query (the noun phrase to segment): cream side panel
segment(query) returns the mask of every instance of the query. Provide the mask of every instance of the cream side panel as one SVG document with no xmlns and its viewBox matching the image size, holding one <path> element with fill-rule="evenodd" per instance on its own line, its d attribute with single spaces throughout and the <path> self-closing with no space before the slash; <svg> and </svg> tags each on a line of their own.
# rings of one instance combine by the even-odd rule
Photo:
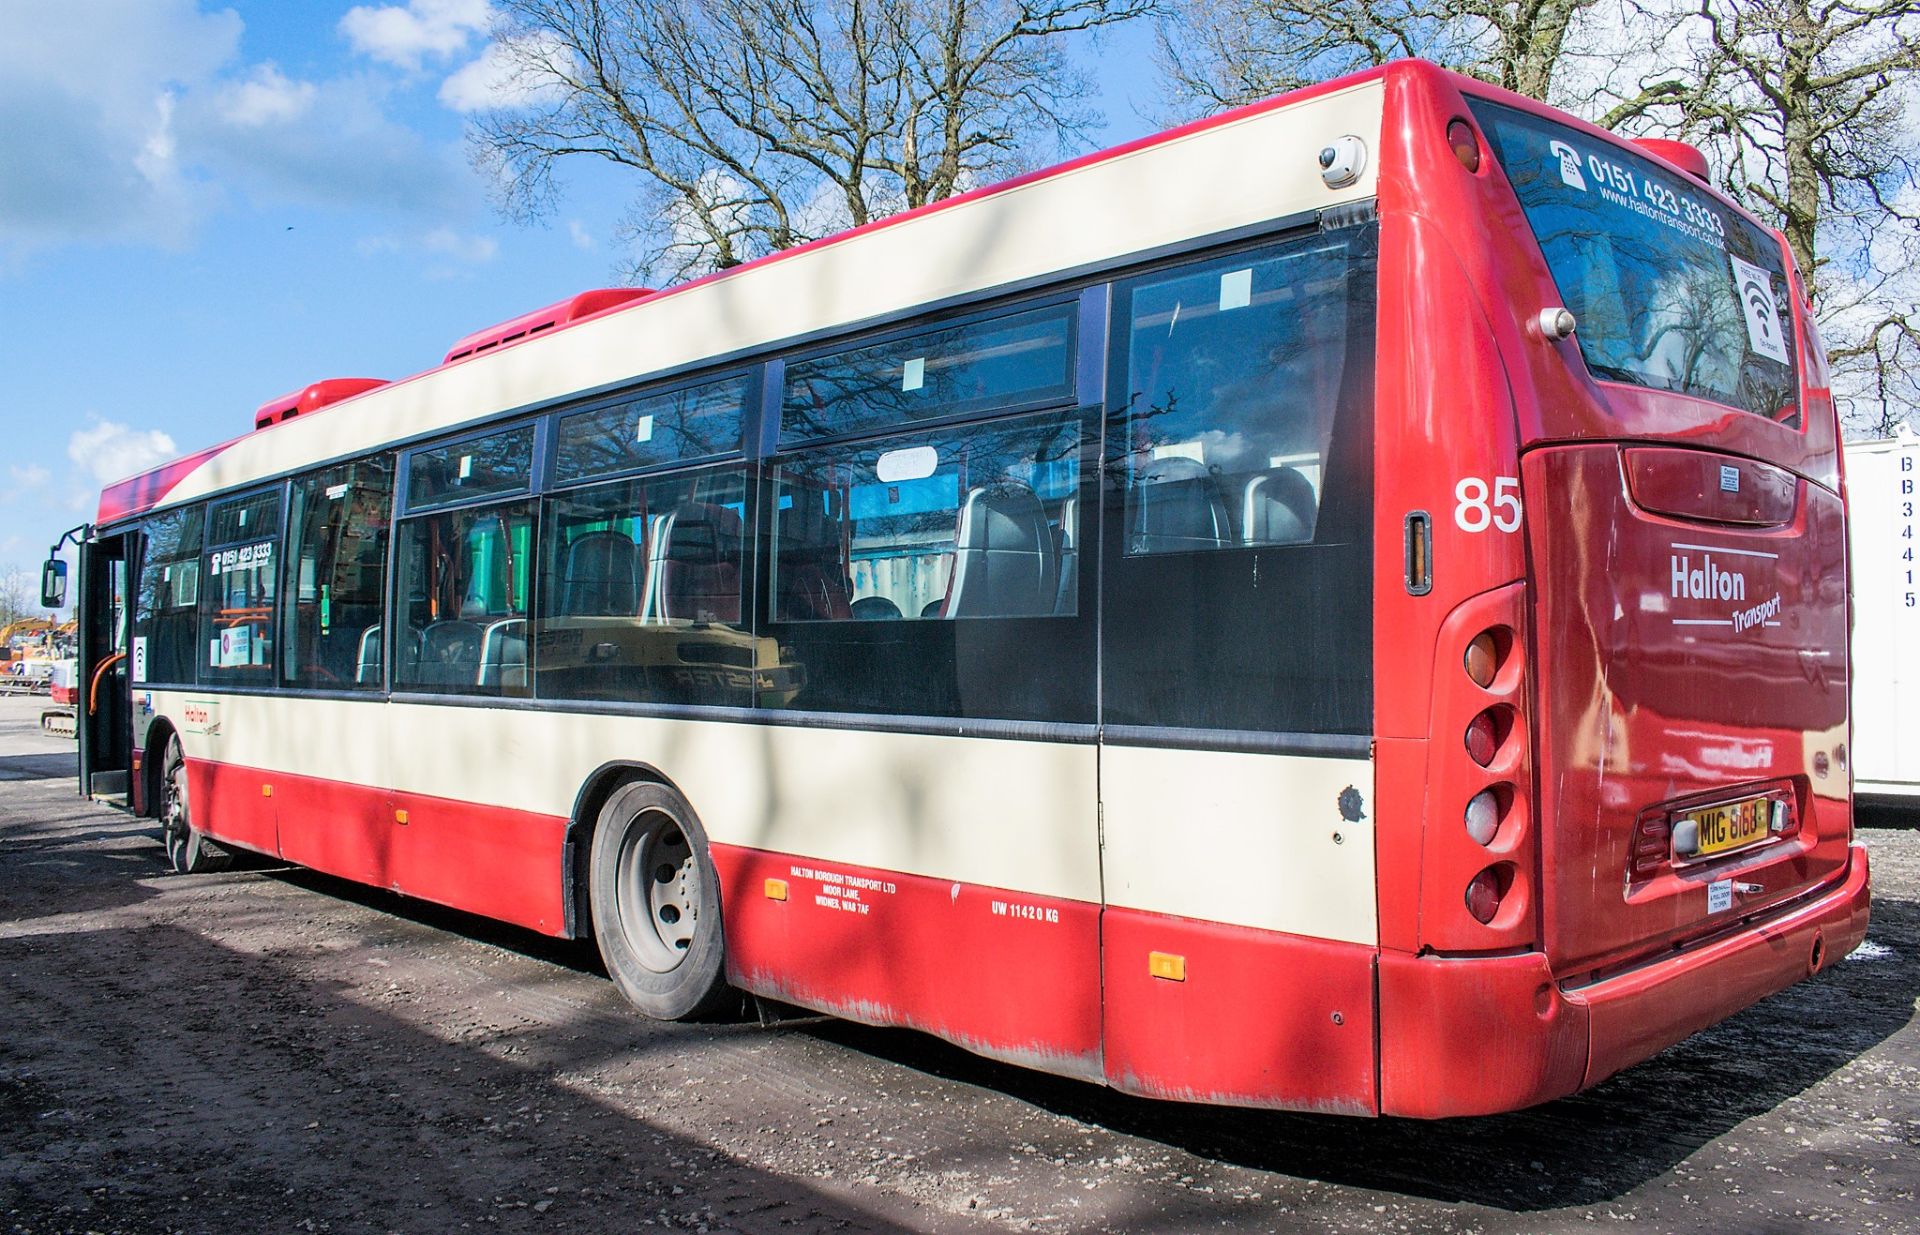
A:
<svg viewBox="0 0 1920 1235">
<path fill-rule="evenodd" d="M 1364 944 L 1377 943 L 1376 888 L 1371 814 L 1373 769 L 1369 760 L 1109 747 L 1102 754 L 1107 901 L 1114 906 Z M 1342 818 L 1338 801 L 1348 786 L 1359 791 L 1367 817 L 1355 823 Z"/>
<path fill-rule="evenodd" d="M 153 714 L 166 717 L 179 730 L 187 756 L 266 770 L 307 775 L 366 786 L 384 786 L 389 782 L 386 728 L 389 709 L 377 698 L 359 702 L 281 699 L 263 696 L 227 695 L 170 689 L 151 691 Z M 133 687 L 136 701 L 146 692 L 142 686 Z"/>
<path fill-rule="evenodd" d="M 1375 195 L 1384 89 L 1377 82 L 1205 130 L 860 235 L 659 298 L 542 339 L 363 395 L 345 404 L 244 438 L 184 478 L 166 500 L 176 501 L 515 407 L 807 333 L 1280 217 Z M 1320 181 L 1316 155 L 1327 139 L 1346 133 L 1362 135 L 1375 153 L 1357 185 L 1333 192 Z"/>
<path fill-rule="evenodd" d="M 155 698 L 156 708 L 178 718 L 186 700 L 211 701 L 219 732 L 207 738 L 183 723 L 190 756 L 557 816 L 568 815 L 585 780 L 608 761 L 635 760 L 655 766 L 685 792 L 714 841 L 1094 903 L 1100 900 L 1096 811 L 1097 757 L 1093 746 L 534 711 L 181 694 Z"/>
</svg>

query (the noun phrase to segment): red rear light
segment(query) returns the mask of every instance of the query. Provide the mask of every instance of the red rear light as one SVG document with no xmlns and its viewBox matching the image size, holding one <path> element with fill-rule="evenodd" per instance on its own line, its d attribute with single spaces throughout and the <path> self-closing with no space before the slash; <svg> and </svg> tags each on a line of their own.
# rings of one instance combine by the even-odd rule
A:
<svg viewBox="0 0 1920 1235">
<path fill-rule="evenodd" d="M 1491 764 L 1498 750 L 1499 740 L 1498 728 L 1493 712 L 1489 709 L 1476 715 L 1467 727 L 1465 738 L 1466 748 L 1471 758 L 1483 768 Z"/>
<path fill-rule="evenodd" d="M 1469 883 L 1465 895 L 1466 906 L 1474 918 L 1482 924 L 1489 924 L 1498 912 L 1504 894 L 1498 869 L 1491 866 L 1478 873 Z"/>
</svg>

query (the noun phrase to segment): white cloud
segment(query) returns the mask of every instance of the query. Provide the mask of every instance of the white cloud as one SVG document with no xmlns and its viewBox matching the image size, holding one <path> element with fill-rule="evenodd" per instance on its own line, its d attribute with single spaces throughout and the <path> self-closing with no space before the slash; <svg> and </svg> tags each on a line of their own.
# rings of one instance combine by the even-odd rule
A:
<svg viewBox="0 0 1920 1235">
<path fill-rule="evenodd" d="M 178 455 L 174 440 L 164 431 L 137 429 L 125 424 L 95 417 L 87 427 L 75 431 L 69 438 L 67 452 L 69 459 L 99 486 L 104 486 L 146 470 Z"/>
<path fill-rule="evenodd" d="M 259 128 L 267 125 L 284 124 L 297 120 L 311 110 L 318 91 L 313 83 L 288 79 L 274 63 L 267 62 L 258 66 L 247 80 L 226 88 L 221 101 L 221 116 L 229 123 L 242 128 Z"/>
<path fill-rule="evenodd" d="M 9 475 L 18 488 L 35 489 L 42 487 L 51 480 L 51 473 L 48 469 L 37 464 L 28 463 L 24 465 L 16 464 L 9 465 Z"/>
<path fill-rule="evenodd" d="M 24 7 L 12 4 L 0 11 L 0 256 L 80 240 L 179 243 L 207 203 L 207 189 L 181 170 L 175 131 L 176 103 L 181 85 L 207 80 L 237 53 L 243 23 L 233 12 L 201 13 L 193 0 L 96 0 L 85 6 Z"/>
<path fill-rule="evenodd" d="M 569 219 L 567 225 L 569 236 L 573 244 L 578 248 L 585 251 L 591 251 L 597 247 L 597 242 L 589 230 L 578 219 Z"/>
<path fill-rule="evenodd" d="M 570 53 L 556 39 L 535 34 L 509 43 L 489 42 L 479 57 L 447 77 L 437 94 L 441 103 L 455 112 L 466 113 L 515 108 L 553 98 L 563 87 L 545 66 L 570 63 Z"/>
<path fill-rule="evenodd" d="M 464 233 L 448 226 L 440 226 L 415 234 L 373 236 L 360 241 L 357 248 L 364 257 L 385 254 L 418 254 L 433 258 L 445 258 L 464 265 L 481 265 L 497 257 L 499 245 L 494 237 Z"/>
<path fill-rule="evenodd" d="M 416 70 L 427 56 L 442 57 L 463 51 L 475 34 L 484 31 L 492 19 L 488 0 L 411 0 L 404 6 L 355 6 L 340 20 L 339 29 L 356 51 L 400 68 Z"/>
</svg>

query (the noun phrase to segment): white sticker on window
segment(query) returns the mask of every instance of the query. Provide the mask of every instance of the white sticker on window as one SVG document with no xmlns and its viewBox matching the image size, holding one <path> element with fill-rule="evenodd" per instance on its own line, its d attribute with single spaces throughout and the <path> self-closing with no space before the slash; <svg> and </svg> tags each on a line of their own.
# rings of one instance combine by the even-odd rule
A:
<svg viewBox="0 0 1920 1235">
<path fill-rule="evenodd" d="M 1790 363 L 1785 341 L 1781 332 L 1779 307 L 1774 296 L 1772 278 L 1768 272 L 1729 253 L 1735 281 L 1745 317 L 1751 351 L 1782 364 Z"/>
<path fill-rule="evenodd" d="M 1220 277 L 1219 310 L 1224 311 L 1247 307 L 1251 300 L 1251 290 L 1252 270 L 1248 268 L 1227 272 Z"/>
<path fill-rule="evenodd" d="M 876 462 L 876 476 L 881 482 L 890 484 L 921 479 L 931 476 L 938 467 L 938 451 L 929 445 L 888 451 L 880 455 Z"/>
<path fill-rule="evenodd" d="M 1731 909 L 1733 888 L 1731 879 L 1711 882 L 1708 887 L 1708 897 L 1707 912 L 1714 915 Z"/>
<path fill-rule="evenodd" d="M 907 359 L 904 365 L 901 389 L 905 392 L 921 389 L 924 385 L 925 359 L 921 357 Z"/>
<path fill-rule="evenodd" d="M 148 674 L 148 640 L 146 636 L 136 636 L 132 642 L 131 667 L 131 681 L 136 684 L 146 682 Z"/>
<path fill-rule="evenodd" d="M 1586 192 L 1587 186 L 1580 164 L 1580 155 L 1569 144 L 1554 139 L 1550 144 L 1551 153 L 1558 162 L 1559 176 L 1563 183 L 1569 187 Z"/>
<path fill-rule="evenodd" d="M 245 528 L 247 521 L 249 512 L 247 508 L 243 506 L 238 510 L 238 526 Z"/>
<path fill-rule="evenodd" d="M 350 485 L 343 483 L 328 488 L 324 493 L 328 501 L 336 501 L 345 496 L 350 491 Z"/>
<path fill-rule="evenodd" d="M 472 469 L 472 455 L 463 455 L 460 459 L 458 470 L 458 478 L 464 480 L 471 477 Z"/>
<path fill-rule="evenodd" d="M 635 443 L 645 443 L 650 442 L 654 431 L 654 415 L 646 414 L 639 417 L 636 424 L 635 435 Z"/>
</svg>

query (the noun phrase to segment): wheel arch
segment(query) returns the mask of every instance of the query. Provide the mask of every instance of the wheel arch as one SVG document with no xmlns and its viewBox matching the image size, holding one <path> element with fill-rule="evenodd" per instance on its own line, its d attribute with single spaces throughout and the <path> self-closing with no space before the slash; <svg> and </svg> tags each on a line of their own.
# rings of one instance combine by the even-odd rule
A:
<svg viewBox="0 0 1920 1235">
<path fill-rule="evenodd" d="M 602 806 L 620 786 L 630 782 L 649 781 L 666 786 L 685 797 L 679 786 L 653 765 L 640 760 L 611 760 L 599 766 L 586 778 L 576 796 L 563 841 L 562 868 L 563 929 L 565 937 L 579 939 L 589 937 L 592 927 L 589 867 L 593 836 Z"/>
<path fill-rule="evenodd" d="M 160 714 L 150 723 L 142 749 L 142 774 L 144 798 L 142 815 L 158 819 L 161 796 L 161 779 L 165 774 L 162 757 L 168 740 L 178 734 L 178 729 L 170 719 Z"/>
</svg>

